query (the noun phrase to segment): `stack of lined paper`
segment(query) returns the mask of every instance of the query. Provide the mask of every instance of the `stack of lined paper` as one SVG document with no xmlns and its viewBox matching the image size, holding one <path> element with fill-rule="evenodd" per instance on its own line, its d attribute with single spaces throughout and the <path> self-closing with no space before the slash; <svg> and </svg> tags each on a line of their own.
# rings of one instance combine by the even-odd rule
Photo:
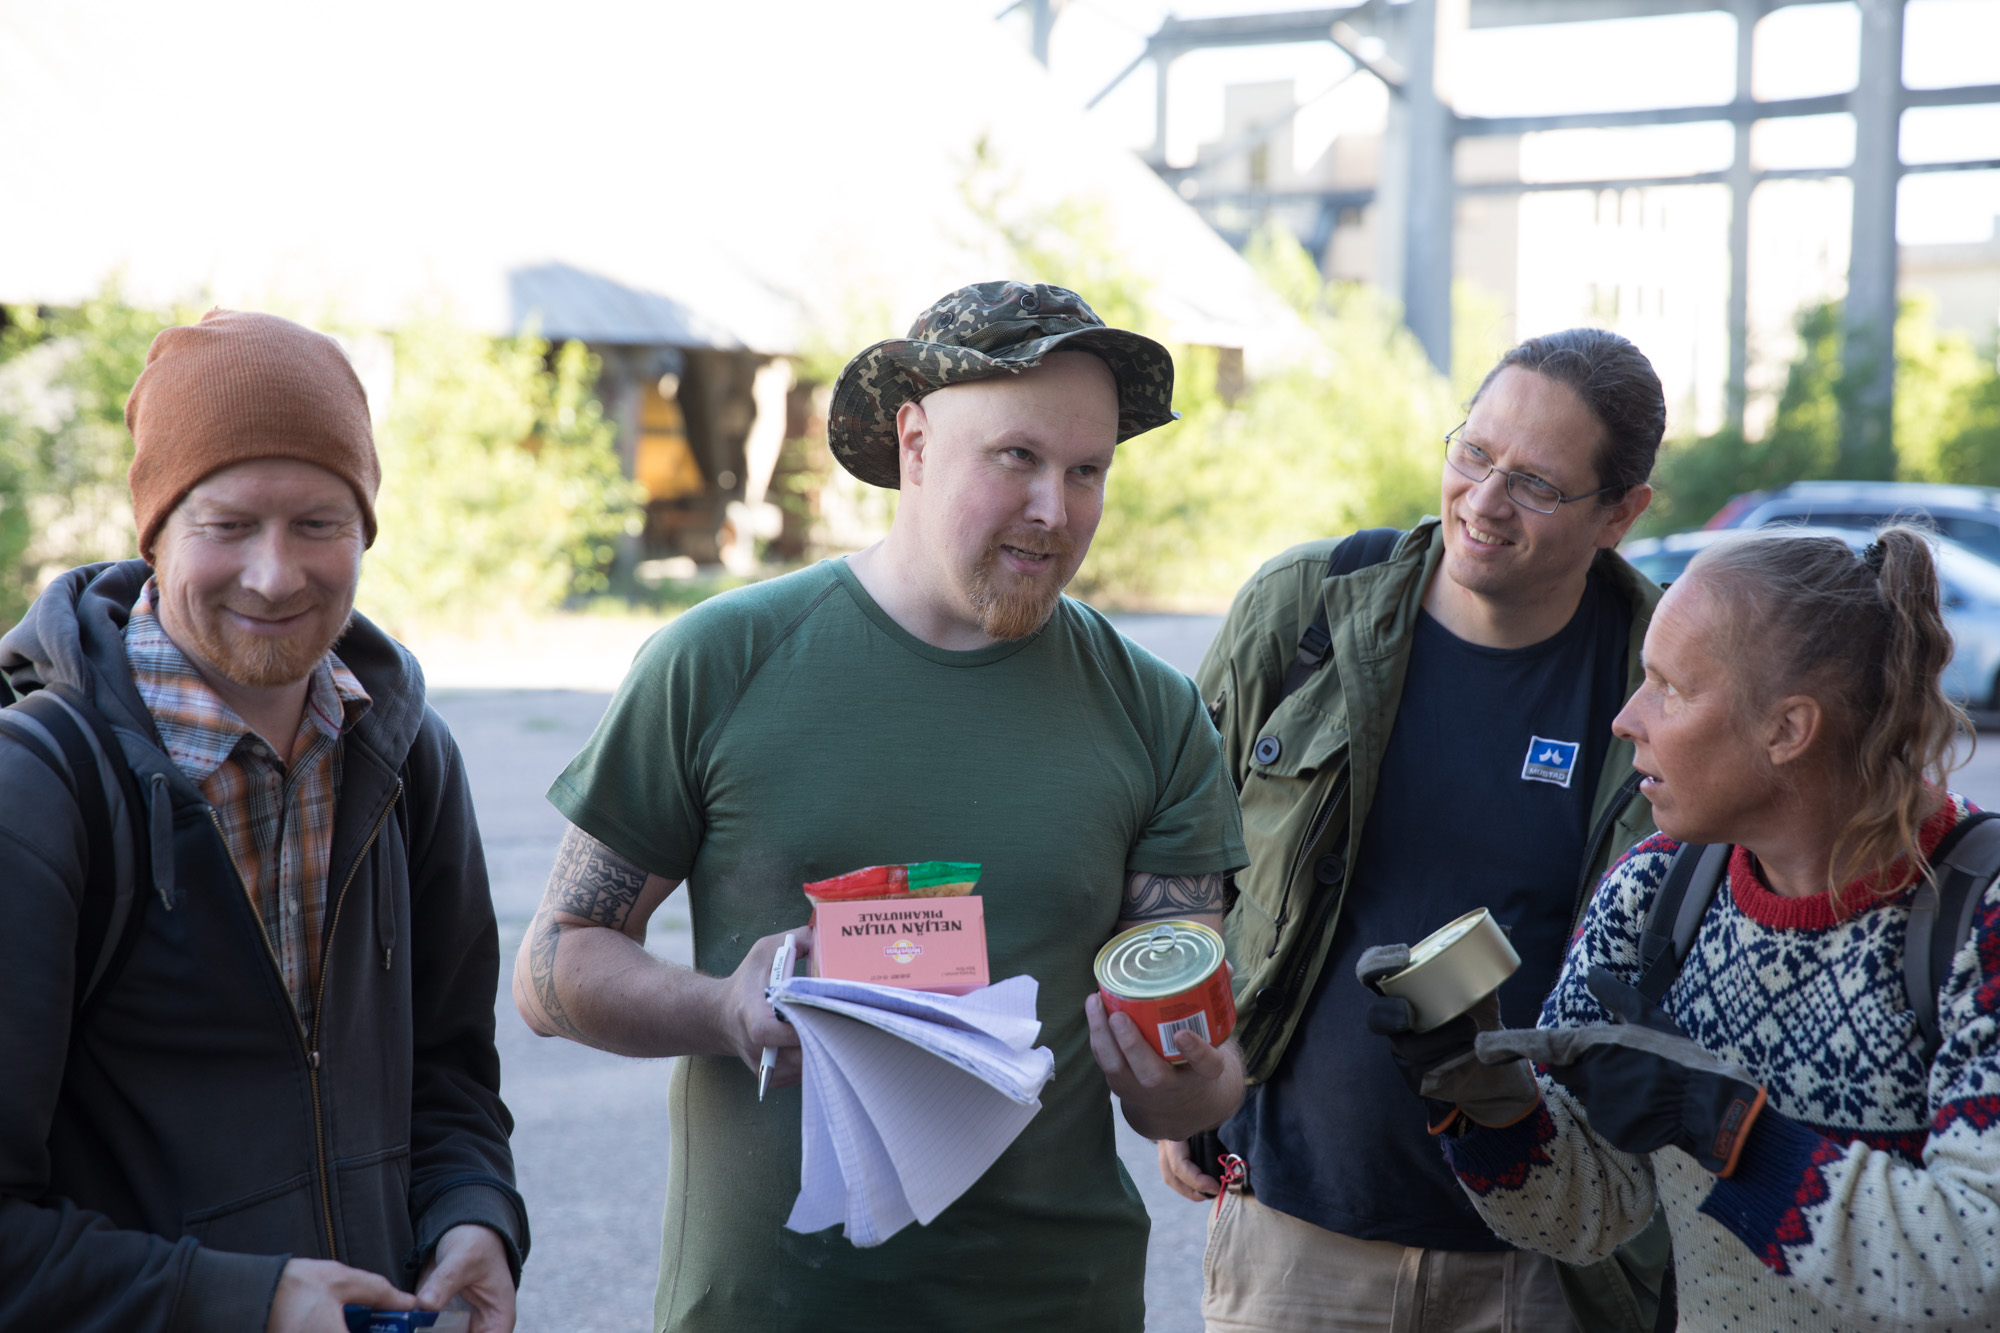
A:
<svg viewBox="0 0 2000 1333">
<path fill-rule="evenodd" d="M 800 1193 L 786 1226 L 808 1233 L 838 1224 L 856 1247 L 876 1246 L 913 1221 L 927 1224 L 977 1181 L 1041 1108 L 1039 1094 L 1053 1073 L 1053 1052 L 1033 1045 L 1039 1034 L 1034 978 L 1020 975 L 962 996 L 954 996 L 830 978 L 792 977 L 774 989 L 771 1003 L 798 1030 L 803 1056 L 802 1176 Z"/>
</svg>

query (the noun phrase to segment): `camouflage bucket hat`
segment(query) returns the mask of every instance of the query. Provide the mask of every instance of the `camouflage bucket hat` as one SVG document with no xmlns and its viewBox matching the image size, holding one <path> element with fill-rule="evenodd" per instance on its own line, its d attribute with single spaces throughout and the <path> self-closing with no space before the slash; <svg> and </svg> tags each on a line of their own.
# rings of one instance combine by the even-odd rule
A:
<svg viewBox="0 0 2000 1333">
<path fill-rule="evenodd" d="M 850 473 L 870 484 L 892 489 L 901 487 L 895 419 L 900 406 L 948 385 L 1026 371 L 1057 350 L 1088 352 L 1101 358 L 1113 373 L 1119 400 L 1118 442 L 1179 418 L 1171 406 L 1174 374 L 1171 356 L 1160 343 L 1128 331 L 1108 328 L 1077 294 L 1061 287 L 997 280 L 963 287 L 942 298 L 919 317 L 905 338 L 881 341 L 853 357 L 836 381 L 829 413 L 828 442 L 835 457 Z"/>
</svg>

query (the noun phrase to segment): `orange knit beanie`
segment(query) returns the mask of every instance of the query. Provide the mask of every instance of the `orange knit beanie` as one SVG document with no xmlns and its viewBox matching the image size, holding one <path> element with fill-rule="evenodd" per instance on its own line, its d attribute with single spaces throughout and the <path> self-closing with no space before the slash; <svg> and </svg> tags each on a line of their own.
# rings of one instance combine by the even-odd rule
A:
<svg viewBox="0 0 2000 1333">
<path fill-rule="evenodd" d="M 374 500 L 381 480 L 365 393 L 346 354 L 331 338 L 274 315 L 216 308 L 194 325 L 165 328 L 153 341 L 126 408 L 126 423 L 137 446 L 129 477 L 141 554 L 151 562 L 154 541 L 162 524 L 196 484 L 219 469 L 254 459 L 289 458 L 315 464 L 347 481 L 360 502 L 367 544 L 376 539 Z"/>
</svg>

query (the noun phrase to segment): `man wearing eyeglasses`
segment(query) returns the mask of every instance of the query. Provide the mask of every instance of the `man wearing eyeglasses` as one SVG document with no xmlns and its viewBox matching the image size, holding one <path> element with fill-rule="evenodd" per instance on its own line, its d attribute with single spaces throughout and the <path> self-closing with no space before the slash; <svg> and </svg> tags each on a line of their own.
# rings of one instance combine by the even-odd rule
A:
<svg viewBox="0 0 2000 1333">
<path fill-rule="evenodd" d="M 1251 1094 L 1219 1136 L 1246 1168 L 1211 1220 L 1204 1311 L 1209 1331 L 1570 1328 L 1566 1287 L 1590 1328 L 1603 1327 L 1592 1303 L 1650 1294 L 1607 1269 L 1567 1271 L 1493 1237 L 1462 1195 L 1387 1049 L 1367 1028 L 1372 994 L 1353 979 L 1361 949 L 1385 941 L 1414 941 L 1476 907 L 1491 909 L 1524 961 L 1500 995 L 1510 1020 L 1531 1025 L 1557 973 L 1576 914 L 1604 866 L 1653 829 L 1624 742 L 1613 739 L 1609 723 L 1641 678 L 1640 646 L 1658 590 L 1612 552 L 1652 497 L 1647 481 L 1665 425 L 1663 390 L 1648 360 L 1623 337 L 1581 328 L 1527 341 L 1503 356 L 1446 442 L 1439 511 L 1370 560 L 1334 559 L 1337 541 L 1306 543 L 1271 560 L 1239 594 L 1198 675 L 1240 791 L 1251 866 L 1238 874 L 1226 928 Z M 1187 1143 L 1160 1144 L 1162 1176 L 1188 1199 L 1213 1198 L 1222 1187 L 1213 1160 L 1196 1161 Z M 1317 667 L 1305 631 L 1324 610 L 1328 638 Z"/>
</svg>

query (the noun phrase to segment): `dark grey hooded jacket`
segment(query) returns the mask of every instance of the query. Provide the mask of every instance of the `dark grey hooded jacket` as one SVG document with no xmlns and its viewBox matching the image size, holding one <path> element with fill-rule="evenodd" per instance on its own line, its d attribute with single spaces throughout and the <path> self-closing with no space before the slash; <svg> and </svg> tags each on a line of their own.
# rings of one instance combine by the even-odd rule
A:
<svg viewBox="0 0 2000 1333">
<path fill-rule="evenodd" d="M 146 810 L 135 824 L 172 866 L 134 885 L 142 914 L 133 951 L 81 1024 L 72 1024 L 76 921 L 87 860 L 82 820 L 66 787 L 20 745 L 0 737 L 0 1325 L 0 1329 L 261 1333 L 287 1257 L 333 1258 L 409 1287 L 441 1233 L 460 1222 L 484 1223 L 505 1238 L 517 1277 L 529 1234 L 514 1178 L 493 1033 L 498 944 L 481 847 L 458 749 L 426 698 L 415 659 L 358 615 L 337 649 L 373 700 L 347 738 L 334 832 L 319 1002 L 311 1025 L 300 1023 L 207 804 L 164 751 L 123 656 L 122 630 L 149 569 L 131 561 L 75 569 L 55 582 L 0 644 L 0 668 L 19 692 L 63 682 L 87 695 L 111 724 L 149 807 L 164 793 L 171 814 Z"/>
</svg>

